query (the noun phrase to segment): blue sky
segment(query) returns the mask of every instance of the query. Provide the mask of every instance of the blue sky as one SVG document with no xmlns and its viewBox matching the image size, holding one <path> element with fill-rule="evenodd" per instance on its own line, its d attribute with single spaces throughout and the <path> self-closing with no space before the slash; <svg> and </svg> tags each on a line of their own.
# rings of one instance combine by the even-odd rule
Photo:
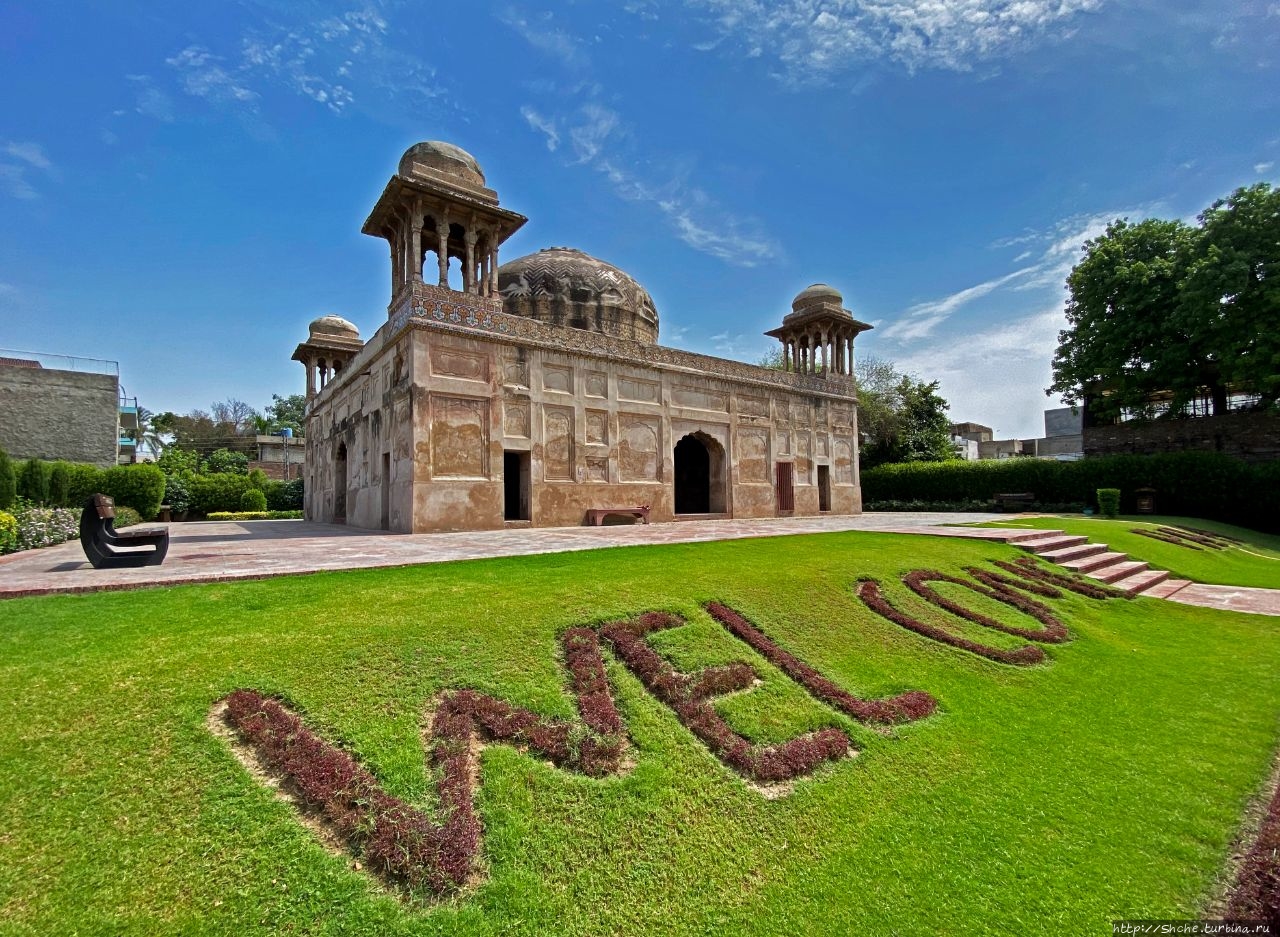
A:
<svg viewBox="0 0 1280 937">
<path fill-rule="evenodd" d="M 0 2 L 0 347 L 120 360 L 122 384 L 149 409 L 184 411 L 233 396 L 258 406 L 303 387 L 303 369 L 288 358 L 312 317 L 336 312 L 371 334 L 385 318 L 389 278 L 386 245 L 358 232 L 404 148 L 421 139 L 448 139 L 475 154 L 505 205 L 531 219 L 502 249 L 506 261 L 552 244 L 578 247 L 626 269 L 654 294 L 664 344 L 745 360 L 758 359 L 795 292 L 818 280 L 840 288 L 853 314 L 876 325 L 856 347 L 940 383 L 954 419 L 988 423 L 1002 436 L 1040 435 L 1050 359 L 1062 321 L 1063 280 L 1083 242 L 1116 216 L 1190 217 L 1239 185 L 1280 179 L 1280 1 L 1190 2 L 1183 0 L 647 0 L 485 3 L 242 2 L 209 4 Z"/>
</svg>

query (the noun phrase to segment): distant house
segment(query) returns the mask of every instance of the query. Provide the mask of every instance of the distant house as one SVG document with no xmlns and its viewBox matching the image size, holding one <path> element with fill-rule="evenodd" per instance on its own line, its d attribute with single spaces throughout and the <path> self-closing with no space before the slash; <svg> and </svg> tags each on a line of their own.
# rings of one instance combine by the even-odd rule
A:
<svg viewBox="0 0 1280 937">
<path fill-rule="evenodd" d="M 292 435 L 260 435 L 256 436 L 256 458 L 250 461 L 249 469 L 261 469 L 271 478 L 279 480 L 290 480 L 301 478 L 303 474 L 306 440 Z"/>
<path fill-rule="evenodd" d="M 990 459 L 1005 459 L 1015 457 L 1034 457 L 1064 461 L 1073 461 L 1083 457 L 1082 415 L 1080 411 L 1069 407 L 1044 410 L 1045 437 L 1023 439 L 993 439 L 994 433 L 990 427 L 972 422 L 951 424 L 952 443 L 958 454 L 965 458 Z M 976 446 L 977 454 L 969 457 L 970 446 Z"/>
<path fill-rule="evenodd" d="M 105 467 L 117 464 L 122 455 L 122 436 L 122 398 L 117 361 L 0 350 L 0 446 L 13 458 L 86 462 Z M 132 461 L 132 440 L 128 441 L 127 461 Z M 136 400 L 132 401 L 132 418 L 136 427 Z"/>
</svg>

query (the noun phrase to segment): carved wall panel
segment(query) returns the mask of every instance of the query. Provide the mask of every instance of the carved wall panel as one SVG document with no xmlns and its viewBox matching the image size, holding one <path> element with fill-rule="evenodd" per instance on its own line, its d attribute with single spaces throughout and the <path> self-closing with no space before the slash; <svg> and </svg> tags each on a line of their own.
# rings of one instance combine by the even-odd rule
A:
<svg viewBox="0 0 1280 937">
<path fill-rule="evenodd" d="M 544 409 L 544 436 L 543 461 L 544 477 L 549 480 L 573 480 L 573 411 L 567 408 L 549 407 Z"/>
<path fill-rule="evenodd" d="M 599 371 L 587 371 L 585 375 L 584 384 L 584 391 L 585 395 L 591 397 L 606 398 L 608 394 L 608 388 L 607 373 Z"/>
<path fill-rule="evenodd" d="M 749 416 L 768 417 L 770 413 L 768 398 L 745 395 L 739 395 L 737 401 L 739 414 Z"/>
<path fill-rule="evenodd" d="M 483 478 L 488 476 L 488 400 L 431 395 L 432 430 L 431 437 L 432 473 L 435 477 Z"/>
<path fill-rule="evenodd" d="M 468 380 L 488 381 L 488 360 L 487 356 L 435 346 L 430 348 L 430 366 L 433 374 Z"/>
<path fill-rule="evenodd" d="M 514 359 L 509 359 L 503 362 L 503 383 L 521 387 L 529 387 L 528 365 L 526 361 Z"/>
<path fill-rule="evenodd" d="M 618 470 L 620 479 L 624 481 L 659 481 L 660 455 L 659 438 L 659 424 L 657 418 L 622 415 L 619 420 Z"/>
<path fill-rule="evenodd" d="M 759 429 L 739 429 L 736 436 L 736 448 L 738 475 L 738 481 L 742 484 L 769 484 L 768 431 Z"/>
<path fill-rule="evenodd" d="M 542 376 L 543 389 L 547 391 L 566 393 L 573 393 L 573 373 L 571 368 L 567 367 L 551 365 L 543 365 Z"/>
<path fill-rule="evenodd" d="M 850 440 L 836 439 L 833 445 L 833 472 L 836 484 L 853 485 L 853 446 Z"/>
<path fill-rule="evenodd" d="M 830 454 L 829 437 L 824 433 L 819 433 L 816 437 L 816 455 L 820 458 L 828 458 Z"/>
<path fill-rule="evenodd" d="M 654 403 L 660 402 L 660 385 L 655 382 L 619 377 L 618 382 L 618 396 L 620 400 Z"/>
<path fill-rule="evenodd" d="M 609 441 L 608 426 L 608 415 L 606 411 L 586 410 L 586 417 L 585 438 L 588 443 L 607 445 Z"/>
<path fill-rule="evenodd" d="M 608 482 L 608 458 L 604 457 L 589 457 L 585 459 L 586 467 L 586 480 L 592 482 Z"/>
<path fill-rule="evenodd" d="M 504 402 L 504 434 L 510 437 L 529 438 L 531 425 L 530 412 L 530 402 L 526 399 L 508 400 Z"/>
<path fill-rule="evenodd" d="M 728 396 L 724 393 L 694 387 L 677 385 L 672 390 L 672 403 L 679 406 L 721 412 L 728 411 Z"/>
<path fill-rule="evenodd" d="M 790 430 L 780 429 L 777 433 L 778 455 L 792 455 L 791 441 L 792 437 Z"/>
</svg>

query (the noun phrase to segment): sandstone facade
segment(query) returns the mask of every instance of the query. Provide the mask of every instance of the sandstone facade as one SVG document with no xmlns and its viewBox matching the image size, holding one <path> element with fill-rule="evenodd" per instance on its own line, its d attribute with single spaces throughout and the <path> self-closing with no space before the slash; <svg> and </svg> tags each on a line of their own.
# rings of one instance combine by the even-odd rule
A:
<svg viewBox="0 0 1280 937">
<path fill-rule="evenodd" d="M 804 291 L 780 331 L 788 370 L 774 370 L 655 345 L 658 316 L 646 291 L 615 267 L 562 247 L 497 267 L 497 248 L 516 215 L 498 210 L 495 196 L 485 203 L 493 223 L 450 233 L 442 224 L 436 243 L 465 262 L 463 290 L 449 289 L 443 263 L 438 285 L 422 281 L 424 235 L 440 217 L 467 218 L 465 201 L 449 202 L 449 190 L 477 184 L 478 164 L 452 147 L 436 160 L 427 143 L 416 146 L 414 166 L 435 164 L 448 179 L 438 187 L 429 173 L 393 178 L 365 230 L 388 238 L 393 254 L 393 295 L 387 320 L 367 343 L 360 343 L 351 324 L 325 316 L 294 354 L 307 367 L 309 402 L 306 438 L 306 514 L 308 519 L 404 532 L 582 524 L 589 509 L 648 505 L 653 522 L 692 516 L 761 517 L 777 514 L 860 513 L 856 390 L 852 376 L 852 338 L 865 327 L 840 307 L 840 295 L 827 286 Z M 454 162 L 467 166 L 465 178 L 449 175 Z"/>
</svg>

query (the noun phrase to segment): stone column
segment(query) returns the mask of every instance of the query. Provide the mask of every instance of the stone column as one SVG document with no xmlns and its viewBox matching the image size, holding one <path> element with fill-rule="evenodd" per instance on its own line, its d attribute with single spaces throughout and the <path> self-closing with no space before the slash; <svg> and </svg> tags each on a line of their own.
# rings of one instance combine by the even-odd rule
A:
<svg viewBox="0 0 1280 937">
<path fill-rule="evenodd" d="M 488 248 L 489 240 L 489 235 L 486 233 L 484 241 L 484 249 L 480 251 L 479 265 L 480 269 L 478 293 L 484 297 L 489 295 L 490 265 L 491 253 Z"/>
<path fill-rule="evenodd" d="M 463 291 L 469 293 L 475 293 L 477 284 L 476 271 L 476 252 L 477 234 L 474 228 L 468 227 L 465 231 L 464 237 L 465 249 L 465 257 L 463 269 Z"/>
<path fill-rule="evenodd" d="M 449 232 L 448 213 L 446 208 L 436 226 L 438 259 L 439 287 L 448 288 L 448 244 Z"/>
<path fill-rule="evenodd" d="M 422 243 L 423 217 L 420 207 L 415 209 L 414 214 L 411 220 L 410 248 L 412 252 L 412 258 L 410 270 L 413 282 L 422 283 L 424 251 Z"/>
<path fill-rule="evenodd" d="M 391 276 L 391 294 L 393 299 L 398 289 L 399 281 L 399 265 L 395 240 L 394 237 L 389 241 Z"/>
<path fill-rule="evenodd" d="M 306 398 L 309 399 L 315 395 L 316 387 L 315 375 L 316 361 L 314 357 L 310 357 L 304 363 L 304 367 L 306 371 Z"/>
<path fill-rule="evenodd" d="M 495 297 L 499 295 L 498 278 L 497 267 L 498 269 L 498 254 L 497 237 L 495 231 L 490 248 L 490 288 L 489 295 Z"/>
</svg>

